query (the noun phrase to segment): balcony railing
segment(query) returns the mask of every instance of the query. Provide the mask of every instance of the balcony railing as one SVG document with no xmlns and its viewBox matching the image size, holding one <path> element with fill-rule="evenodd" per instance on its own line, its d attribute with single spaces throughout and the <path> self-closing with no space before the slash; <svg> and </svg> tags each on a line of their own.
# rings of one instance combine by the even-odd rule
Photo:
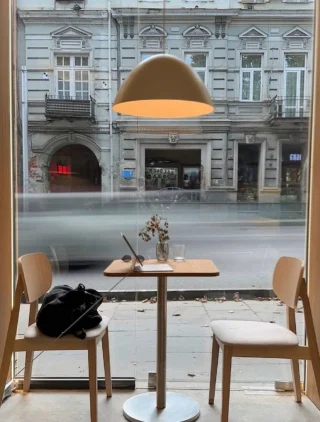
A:
<svg viewBox="0 0 320 422">
<path fill-rule="evenodd" d="M 285 97 L 281 97 L 275 96 L 270 102 L 270 120 L 279 119 L 296 119 L 307 118 L 310 116 L 311 102 L 311 97 L 291 97 L 289 96 Z"/>
<path fill-rule="evenodd" d="M 50 96 L 46 95 L 45 100 L 45 114 L 47 119 L 60 119 L 64 118 L 74 120 L 72 119 L 89 120 L 95 121 L 95 100 L 90 96 L 88 100 L 79 99 L 72 97 L 68 97 Z"/>
</svg>

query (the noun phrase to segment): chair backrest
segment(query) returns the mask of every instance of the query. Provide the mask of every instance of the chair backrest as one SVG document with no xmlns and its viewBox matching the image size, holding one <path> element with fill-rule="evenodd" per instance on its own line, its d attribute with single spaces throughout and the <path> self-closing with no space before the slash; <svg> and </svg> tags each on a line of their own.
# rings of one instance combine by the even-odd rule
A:
<svg viewBox="0 0 320 422">
<path fill-rule="evenodd" d="M 19 277 L 21 277 L 24 287 L 24 292 L 26 299 L 27 303 L 31 303 L 37 300 L 49 290 L 52 284 L 52 274 L 50 261 L 46 255 L 42 253 L 32 253 L 21 256 L 18 260 L 18 265 Z"/>
<path fill-rule="evenodd" d="M 291 308 L 296 308 L 299 296 L 301 286 L 303 279 L 304 266 L 304 262 L 298 258 L 290 257 L 281 257 L 278 261 L 275 267 L 273 275 L 273 289 L 275 293 L 281 301 Z"/>
</svg>

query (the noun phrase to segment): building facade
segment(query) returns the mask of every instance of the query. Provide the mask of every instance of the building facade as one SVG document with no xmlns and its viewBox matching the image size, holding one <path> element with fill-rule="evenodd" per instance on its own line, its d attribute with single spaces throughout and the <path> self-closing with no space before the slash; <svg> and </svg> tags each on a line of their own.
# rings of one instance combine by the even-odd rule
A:
<svg viewBox="0 0 320 422">
<path fill-rule="evenodd" d="M 119 191 L 156 190 L 167 188 L 200 189 L 202 199 L 211 201 L 256 202 L 305 201 L 308 160 L 308 119 L 311 105 L 312 41 L 313 2 L 269 1 L 271 2 L 169 0 L 164 13 L 161 2 L 149 1 L 136 4 L 129 0 L 113 0 L 108 14 L 108 1 L 98 0 L 73 1 L 55 0 L 39 1 L 39 7 L 30 9 L 28 0 L 20 0 L 18 48 L 21 52 L 19 66 L 26 66 L 27 82 L 19 84 L 28 99 L 28 138 L 29 192 L 57 192 L 86 190 Z M 117 89 L 136 64 L 153 55 L 163 53 L 175 55 L 188 63 L 205 83 L 212 98 L 215 109 L 213 114 L 195 119 L 167 120 L 137 119 L 112 113 L 111 108 Z"/>
</svg>

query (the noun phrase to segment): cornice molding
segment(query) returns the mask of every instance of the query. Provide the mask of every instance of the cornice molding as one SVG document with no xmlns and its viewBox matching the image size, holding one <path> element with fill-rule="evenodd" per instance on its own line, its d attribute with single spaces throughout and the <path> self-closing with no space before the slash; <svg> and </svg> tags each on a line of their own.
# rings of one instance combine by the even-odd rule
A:
<svg viewBox="0 0 320 422">
<path fill-rule="evenodd" d="M 39 125 L 39 122 L 29 122 L 28 126 L 30 134 L 39 133 L 59 134 L 71 132 L 77 133 L 81 133 L 104 134 L 110 134 L 109 128 L 92 126 L 93 127 L 77 127 L 53 126 L 49 127 L 47 126 L 43 126 Z"/>
<path fill-rule="evenodd" d="M 100 12 L 94 11 L 85 11 L 79 15 L 74 12 L 67 10 L 63 10 L 59 11 L 55 10 L 39 10 L 35 11 L 29 10 L 24 10 L 18 9 L 18 14 L 24 23 L 59 23 L 60 25 L 81 24 L 87 23 L 100 25 L 105 23 L 108 13 L 102 10 Z"/>
<path fill-rule="evenodd" d="M 287 10 L 284 6 L 284 10 L 258 10 L 230 9 L 189 9 L 187 8 L 167 9 L 165 18 L 166 22 L 183 17 L 183 20 L 190 21 L 194 24 L 195 20 L 203 22 L 207 21 L 212 24 L 212 17 L 223 17 L 247 19 L 256 21 L 257 18 L 264 18 L 268 20 L 272 18 L 277 20 L 290 19 L 296 18 L 301 20 L 306 19 L 313 19 L 313 10 Z M 114 8 L 112 11 L 112 15 L 120 24 L 123 17 L 132 16 L 139 16 L 140 21 L 147 22 L 160 22 L 164 19 L 161 8 L 157 13 L 155 10 L 131 8 Z"/>
</svg>

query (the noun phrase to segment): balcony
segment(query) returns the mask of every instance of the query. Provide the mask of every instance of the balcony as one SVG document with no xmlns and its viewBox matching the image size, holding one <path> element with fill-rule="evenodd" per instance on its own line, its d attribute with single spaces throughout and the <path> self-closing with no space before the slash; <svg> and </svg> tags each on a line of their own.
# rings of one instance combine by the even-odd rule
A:
<svg viewBox="0 0 320 422">
<path fill-rule="evenodd" d="M 61 98 L 57 96 L 50 96 L 46 95 L 45 102 L 45 115 L 48 120 L 60 119 L 77 120 L 91 120 L 93 123 L 95 120 L 95 100 L 90 96 L 89 100 L 84 100 L 78 99 L 71 97 Z"/>
<path fill-rule="evenodd" d="M 310 117 L 311 103 L 311 97 L 281 97 L 275 96 L 270 102 L 270 114 L 269 118 L 271 123 L 279 120 L 283 122 L 284 119 L 288 120 L 299 121 L 303 122 L 305 120 Z"/>
</svg>

